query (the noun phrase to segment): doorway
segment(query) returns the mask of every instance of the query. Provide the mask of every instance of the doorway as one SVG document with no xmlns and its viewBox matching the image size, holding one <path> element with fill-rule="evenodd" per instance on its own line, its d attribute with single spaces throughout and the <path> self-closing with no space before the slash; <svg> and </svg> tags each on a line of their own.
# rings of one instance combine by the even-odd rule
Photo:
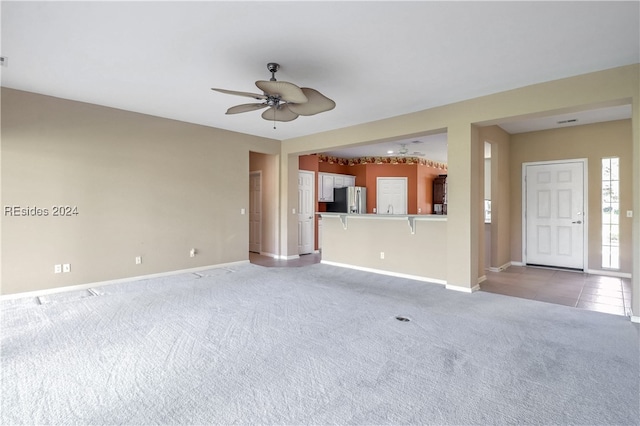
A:
<svg viewBox="0 0 640 426">
<path fill-rule="evenodd" d="M 587 228 L 585 209 L 587 198 L 587 182 L 586 178 L 587 166 L 586 159 L 528 163 L 523 164 L 523 257 L 525 265 L 563 268 L 584 271 L 586 266 Z"/>
<path fill-rule="evenodd" d="M 308 171 L 299 171 L 298 184 L 298 254 L 308 254 L 314 252 L 314 226 L 315 222 L 314 218 L 315 192 L 315 183 L 314 172 Z"/>
<path fill-rule="evenodd" d="M 249 222 L 249 251 L 251 252 L 260 253 L 262 248 L 262 171 L 256 171 L 250 173 Z"/>
<path fill-rule="evenodd" d="M 408 178 L 404 177 L 377 177 L 377 193 L 376 210 L 378 214 L 407 214 L 408 206 L 407 188 Z"/>
</svg>

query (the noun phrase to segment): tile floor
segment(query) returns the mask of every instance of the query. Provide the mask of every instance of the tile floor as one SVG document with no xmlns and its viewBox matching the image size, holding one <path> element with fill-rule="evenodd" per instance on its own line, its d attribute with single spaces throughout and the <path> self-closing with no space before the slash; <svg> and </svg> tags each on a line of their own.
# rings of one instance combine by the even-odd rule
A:
<svg viewBox="0 0 640 426">
<path fill-rule="evenodd" d="M 587 274 L 576 272 L 530 267 L 512 266 L 501 272 L 486 272 L 487 280 L 480 284 L 481 290 L 494 293 L 564 305 L 595 311 L 619 315 L 626 315 L 630 313 L 631 299 L 631 280 L 626 278 L 620 278 Z"/>
<path fill-rule="evenodd" d="M 501 272 L 486 272 L 487 280 L 479 285 L 482 291 L 570 306 L 583 309 L 619 315 L 628 315 L 630 311 L 631 299 L 631 279 L 592 275 L 575 272 L 529 267 L 512 266 Z M 280 260 L 250 252 L 250 262 L 259 265 L 269 267 L 301 267 L 321 262 L 321 254 L 317 253 L 313 254 L 303 255 L 298 259 L 288 260 Z"/>
</svg>

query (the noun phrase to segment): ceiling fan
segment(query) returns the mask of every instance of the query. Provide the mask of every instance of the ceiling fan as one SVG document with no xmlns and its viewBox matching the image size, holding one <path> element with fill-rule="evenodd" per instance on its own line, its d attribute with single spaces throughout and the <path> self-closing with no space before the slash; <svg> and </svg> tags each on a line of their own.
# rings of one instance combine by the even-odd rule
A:
<svg viewBox="0 0 640 426">
<path fill-rule="evenodd" d="M 386 152 L 390 155 L 401 157 L 421 157 L 426 155 L 425 153 L 417 151 L 410 152 L 410 151 L 407 147 L 407 143 L 400 143 L 401 148 L 396 151 L 391 150 Z M 421 141 L 414 141 L 413 144 L 417 144 L 422 143 Z"/>
<path fill-rule="evenodd" d="M 228 109 L 225 114 L 235 114 L 269 108 L 261 114 L 264 120 L 288 122 L 294 120 L 300 116 L 309 116 L 331 110 L 336 106 L 335 102 L 314 89 L 308 88 L 301 88 L 294 84 L 288 82 L 276 80 L 275 74 L 281 66 L 276 63 L 268 63 L 267 68 L 272 74 L 270 81 L 260 80 L 255 82 L 256 86 L 262 90 L 263 94 L 244 92 L 215 88 L 213 90 L 223 93 L 253 98 L 263 102 L 237 105 Z"/>
</svg>

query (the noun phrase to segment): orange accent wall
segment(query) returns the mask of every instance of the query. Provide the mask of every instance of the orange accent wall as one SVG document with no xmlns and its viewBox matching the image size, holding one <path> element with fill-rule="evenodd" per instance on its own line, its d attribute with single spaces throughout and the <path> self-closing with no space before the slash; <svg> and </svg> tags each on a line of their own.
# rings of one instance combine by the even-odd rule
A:
<svg viewBox="0 0 640 426">
<path fill-rule="evenodd" d="M 422 165 L 418 165 L 417 176 L 418 181 L 417 188 L 418 196 L 417 203 L 417 207 L 421 210 L 419 214 L 433 214 L 433 180 L 441 174 L 446 174 L 446 171 Z"/>
<path fill-rule="evenodd" d="M 317 155 L 300 155 L 299 158 L 299 170 L 313 171 L 317 173 L 319 170 L 319 163 Z"/>
<path fill-rule="evenodd" d="M 367 185 L 366 177 L 367 173 L 367 165 L 363 164 L 359 164 L 357 165 L 349 166 L 348 171 L 346 174 L 353 175 L 356 177 L 355 181 L 355 185 L 358 186 L 366 187 Z"/>
<path fill-rule="evenodd" d="M 322 162 L 319 163 L 319 167 L 318 171 L 327 173 L 346 174 L 353 174 L 349 171 L 354 167 L 347 165 L 342 165 L 334 163 Z"/>
</svg>

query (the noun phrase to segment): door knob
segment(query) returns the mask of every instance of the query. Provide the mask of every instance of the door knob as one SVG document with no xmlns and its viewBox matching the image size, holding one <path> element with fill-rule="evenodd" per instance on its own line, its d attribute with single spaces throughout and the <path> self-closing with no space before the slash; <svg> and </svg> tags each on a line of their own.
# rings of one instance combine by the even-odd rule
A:
<svg viewBox="0 0 640 426">
<path fill-rule="evenodd" d="M 571 222 L 574 224 L 582 224 L 582 221 L 580 220 L 576 221 Z"/>
</svg>

